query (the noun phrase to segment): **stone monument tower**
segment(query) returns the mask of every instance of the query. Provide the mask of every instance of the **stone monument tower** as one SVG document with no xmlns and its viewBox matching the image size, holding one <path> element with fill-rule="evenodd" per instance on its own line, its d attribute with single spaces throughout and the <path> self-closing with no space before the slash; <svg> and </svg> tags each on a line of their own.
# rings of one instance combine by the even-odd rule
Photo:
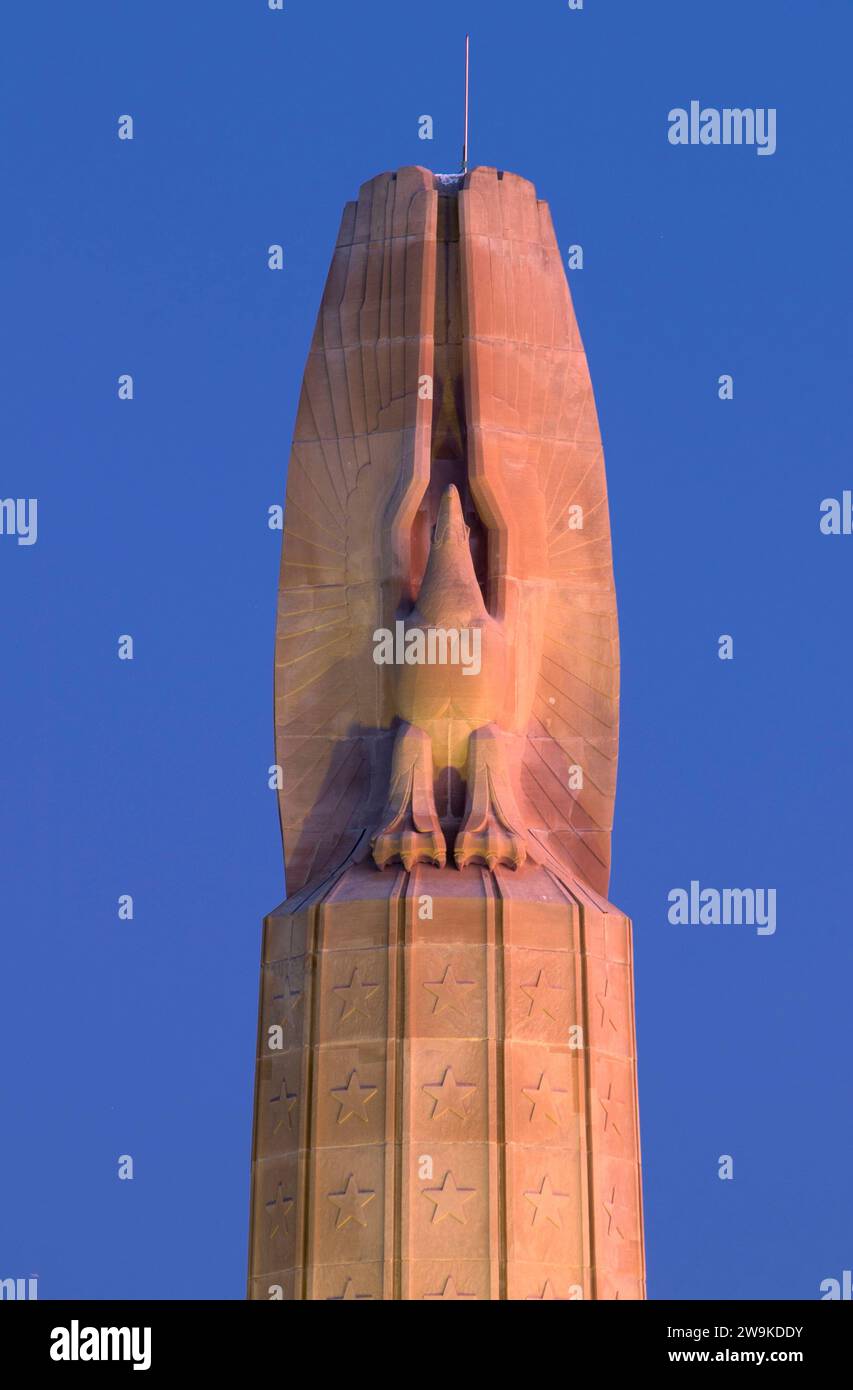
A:
<svg viewBox="0 0 853 1390">
<path fill-rule="evenodd" d="M 591 384 L 548 207 L 524 178 L 488 167 L 447 177 L 414 166 L 372 178 L 346 207 L 307 363 L 288 470 L 275 663 L 276 755 L 288 898 L 265 919 L 257 1057 L 249 1297 L 294 1300 L 550 1300 L 643 1298 L 644 1278 L 630 920 L 607 901 L 618 731 L 618 641 L 604 463 Z"/>
</svg>

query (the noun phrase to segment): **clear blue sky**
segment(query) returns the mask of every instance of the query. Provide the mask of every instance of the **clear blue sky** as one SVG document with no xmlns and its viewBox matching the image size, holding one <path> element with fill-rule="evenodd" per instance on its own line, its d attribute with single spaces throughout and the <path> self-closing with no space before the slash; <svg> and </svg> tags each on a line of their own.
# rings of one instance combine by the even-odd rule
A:
<svg viewBox="0 0 853 1390">
<path fill-rule="evenodd" d="M 283 889 L 275 800 L 265 781 L 272 754 L 272 650 L 279 536 L 266 528 L 267 506 L 280 500 L 302 368 L 343 203 L 375 172 L 415 163 L 453 172 L 459 161 L 461 40 L 473 33 L 472 159 L 527 175 L 551 205 L 560 245 L 583 244 L 586 266 L 570 279 L 598 400 L 608 466 L 623 652 L 623 733 L 611 897 L 634 918 L 649 1287 L 652 1297 L 812 1297 L 853 1261 L 853 1110 L 850 1099 L 852 538 L 820 535 L 819 502 L 851 487 L 851 8 L 847 0 L 587 1 L 581 13 L 561 3 L 287 0 L 280 14 L 262 0 L 19 2 L 4 9 L 0 91 L 4 332 L 1 496 L 39 498 L 39 541 L 28 548 L 0 536 L 4 676 L 0 690 L 2 993 L 0 1277 L 39 1274 L 41 1297 L 243 1297 L 259 930 Z M 671 147 L 666 112 L 694 98 L 709 106 L 776 107 L 778 150 Z M 778 931 L 669 925 L 666 894 L 694 878 L 707 885 L 776 888 Z M 134 402 L 117 400 L 117 376 L 134 374 Z M 116 1180 L 118 1154 L 135 1158 L 134 1182 Z M 135 661 L 117 661 L 117 637 L 134 635 Z M 267 269 L 266 247 L 284 244 L 285 270 Z M 135 897 L 134 922 L 117 921 L 119 894 Z M 734 375 L 734 401 L 717 400 L 719 374 Z M 735 660 L 717 659 L 719 634 L 733 634 Z M 717 1179 L 718 1155 L 734 1156 L 734 1181 Z M 434 116 L 434 142 L 418 140 L 419 115 Z M 115 136 L 121 114 L 136 122 L 132 144 Z"/>
</svg>

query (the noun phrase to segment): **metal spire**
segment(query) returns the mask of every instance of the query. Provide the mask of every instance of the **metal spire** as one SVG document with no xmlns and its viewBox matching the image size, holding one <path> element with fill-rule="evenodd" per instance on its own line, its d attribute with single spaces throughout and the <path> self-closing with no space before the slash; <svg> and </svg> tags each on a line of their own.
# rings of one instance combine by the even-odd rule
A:
<svg viewBox="0 0 853 1390">
<path fill-rule="evenodd" d="M 468 143 L 469 121 L 469 68 L 470 36 L 466 34 L 465 45 L 465 96 L 464 119 L 464 135 L 461 172 L 465 174 L 468 169 Z"/>
</svg>

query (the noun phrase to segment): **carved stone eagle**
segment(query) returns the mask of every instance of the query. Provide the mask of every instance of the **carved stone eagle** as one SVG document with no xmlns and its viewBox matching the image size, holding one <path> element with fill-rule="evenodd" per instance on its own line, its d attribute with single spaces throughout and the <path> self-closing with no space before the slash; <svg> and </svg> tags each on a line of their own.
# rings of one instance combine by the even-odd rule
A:
<svg viewBox="0 0 853 1390">
<path fill-rule="evenodd" d="M 373 854 L 376 865 L 430 863 L 454 872 L 470 863 L 516 868 L 528 858 L 607 894 L 618 735 L 618 638 L 604 463 L 592 387 L 548 206 L 526 179 L 486 167 L 452 179 L 410 166 L 369 180 L 345 210 L 305 371 L 288 473 L 276 645 L 276 757 L 283 770 L 280 805 L 289 895 Z M 399 625 L 406 632 L 478 632 L 479 670 L 451 663 L 387 665 L 376 661 L 377 635 Z"/>
</svg>

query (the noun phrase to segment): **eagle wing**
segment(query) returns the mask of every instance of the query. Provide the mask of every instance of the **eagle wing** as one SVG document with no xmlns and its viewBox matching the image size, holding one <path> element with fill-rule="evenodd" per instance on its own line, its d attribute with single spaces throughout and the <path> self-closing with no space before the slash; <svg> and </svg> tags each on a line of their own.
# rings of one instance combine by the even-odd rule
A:
<svg viewBox="0 0 853 1390">
<path fill-rule="evenodd" d="M 361 188 L 357 202 L 346 205 L 304 375 L 288 471 L 277 619 L 275 678 L 276 759 L 283 772 L 279 798 L 288 894 L 345 861 L 358 847 L 385 799 L 393 711 L 387 671 L 373 661 L 373 632 L 390 622 L 409 581 L 409 538 L 415 511 L 429 476 L 430 400 L 420 400 L 418 381 L 432 371 L 435 268 L 435 194 L 432 175 L 417 167 L 375 177 Z"/>
<path fill-rule="evenodd" d="M 479 511 L 489 529 L 490 589 L 516 643 L 516 708 L 524 737 L 520 774 L 528 830 L 553 857 L 604 895 L 608 886 L 618 740 L 619 660 L 617 620 L 604 459 L 591 381 L 549 210 L 528 180 L 480 167 L 470 174 L 460 195 L 469 471 Z"/>
</svg>

